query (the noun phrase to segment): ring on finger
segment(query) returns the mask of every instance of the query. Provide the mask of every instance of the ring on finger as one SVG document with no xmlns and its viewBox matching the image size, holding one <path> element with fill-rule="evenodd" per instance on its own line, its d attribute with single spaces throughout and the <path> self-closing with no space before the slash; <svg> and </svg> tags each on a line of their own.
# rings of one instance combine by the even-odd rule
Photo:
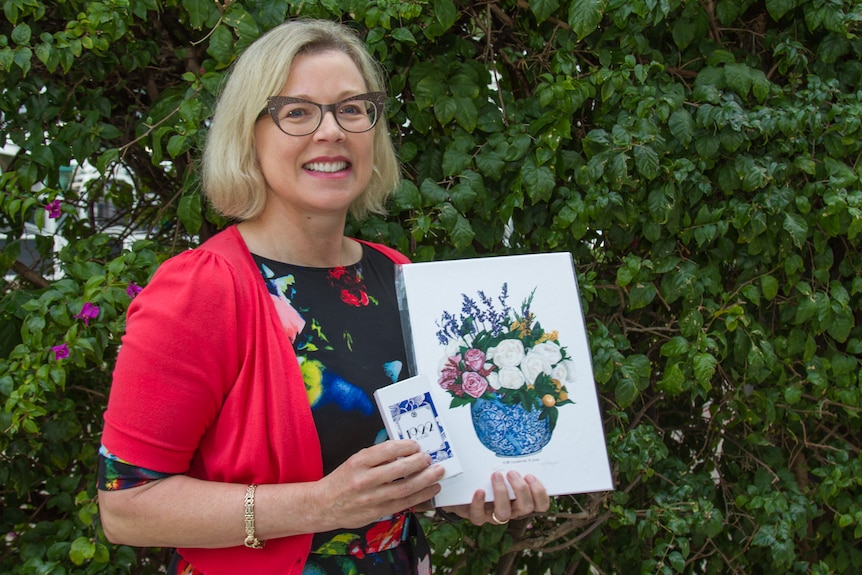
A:
<svg viewBox="0 0 862 575">
<path fill-rule="evenodd" d="M 496 517 L 495 512 L 491 512 L 491 518 L 494 524 L 499 525 L 504 525 L 508 523 L 509 519 L 502 521 L 498 518 Z"/>
</svg>

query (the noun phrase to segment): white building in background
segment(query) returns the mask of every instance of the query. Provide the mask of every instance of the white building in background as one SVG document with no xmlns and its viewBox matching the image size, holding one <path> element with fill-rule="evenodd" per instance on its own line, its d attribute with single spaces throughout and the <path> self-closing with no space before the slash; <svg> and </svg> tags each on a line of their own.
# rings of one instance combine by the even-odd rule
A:
<svg viewBox="0 0 862 575">
<path fill-rule="evenodd" d="M 38 226 L 35 221 L 25 222 L 23 234 L 20 239 L 20 251 L 18 261 L 48 280 L 58 279 L 62 275 L 53 258 L 44 258 L 36 248 L 36 237 L 53 237 L 53 248 L 54 254 L 66 245 L 66 240 L 57 234 L 58 225 L 67 215 L 63 214 L 59 219 L 51 219 L 46 212 L 42 216 L 42 226 Z M 74 192 L 79 196 L 87 184 L 102 177 L 98 171 L 88 163 L 81 165 L 74 164 L 66 168 L 61 168 L 60 187 Z M 6 170 L 12 160 L 21 149 L 9 142 L 0 150 L 0 173 Z M 96 223 L 107 221 L 114 216 L 116 209 L 108 202 L 99 202 L 94 207 Z M 128 248 L 134 240 L 146 237 L 145 233 L 136 234 L 124 241 L 123 248 Z M 0 227 L 0 249 L 6 246 L 8 230 Z M 119 171 L 112 177 L 132 183 L 131 177 Z M 17 276 L 11 269 L 6 272 L 5 278 L 8 282 Z M 44 186 L 40 182 L 34 186 L 33 191 L 38 193 Z M 88 218 L 89 214 L 81 212 L 79 217 Z M 118 229 L 114 232 L 119 235 L 124 230 Z M 113 230 L 108 227 L 105 231 L 110 234 Z"/>
</svg>

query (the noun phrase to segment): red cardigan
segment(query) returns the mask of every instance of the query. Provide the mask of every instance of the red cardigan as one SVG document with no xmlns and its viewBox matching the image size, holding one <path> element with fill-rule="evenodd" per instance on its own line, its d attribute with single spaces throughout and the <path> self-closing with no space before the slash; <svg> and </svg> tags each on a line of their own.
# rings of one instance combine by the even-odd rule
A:
<svg viewBox="0 0 862 575">
<path fill-rule="evenodd" d="M 265 484 L 315 481 L 323 476 L 319 441 L 292 342 L 283 325 L 253 259 L 236 227 L 230 227 L 194 250 L 187 251 L 165 262 L 128 309 L 127 328 L 116 365 L 107 409 L 102 442 L 111 453 L 138 466 L 166 473 L 181 473 L 206 480 L 244 484 Z M 261 551 L 241 546 L 218 549 L 180 548 L 183 557 L 206 575 L 249 573 L 300 574 L 310 549 L 312 534 L 270 540 Z M 387 255 L 394 263 L 408 263 L 404 255 L 385 246 L 363 242 Z"/>
</svg>

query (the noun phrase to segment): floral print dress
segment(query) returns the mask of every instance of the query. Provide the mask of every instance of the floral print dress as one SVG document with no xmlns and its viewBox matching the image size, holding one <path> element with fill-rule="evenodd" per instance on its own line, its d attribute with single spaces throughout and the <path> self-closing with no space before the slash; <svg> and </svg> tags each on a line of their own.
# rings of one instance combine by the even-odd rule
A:
<svg viewBox="0 0 862 575">
<path fill-rule="evenodd" d="M 253 256 L 272 298 L 290 306 L 301 327 L 294 344 L 320 440 L 325 474 L 330 473 L 355 452 L 387 438 L 373 399 L 374 390 L 408 376 L 394 280 L 395 266 L 384 254 L 365 246 L 362 260 L 354 266 L 330 268 L 306 268 Z M 314 535 L 311 554 L 303 571 L 303 575 L 359 575 L 430 574 L 430 552 L 413 513 L 406 511 L 379 520 L 363 528 L 338 530 Z M 99 487 L 107 490 L 128 488 L 166 476 L 125 462 L 102 448 Z M 198 571 L 176 554 L 167 571 L 168 575 L 199 575 Z"/>
</svg>

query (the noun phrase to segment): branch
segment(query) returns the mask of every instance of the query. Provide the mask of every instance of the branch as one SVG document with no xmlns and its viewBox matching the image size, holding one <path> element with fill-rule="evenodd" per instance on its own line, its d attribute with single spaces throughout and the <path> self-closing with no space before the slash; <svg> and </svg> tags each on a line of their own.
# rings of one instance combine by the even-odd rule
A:
<svg viewBox="0 0 862 575">
<path fill-rule="evenodd" d="M 27 281 L 39 288 L 49 288 L 50 282 L 42 276 L 28 267 L 20 261 L 15 261 L 12 266 L 14 272 Z"/>
</svg>

